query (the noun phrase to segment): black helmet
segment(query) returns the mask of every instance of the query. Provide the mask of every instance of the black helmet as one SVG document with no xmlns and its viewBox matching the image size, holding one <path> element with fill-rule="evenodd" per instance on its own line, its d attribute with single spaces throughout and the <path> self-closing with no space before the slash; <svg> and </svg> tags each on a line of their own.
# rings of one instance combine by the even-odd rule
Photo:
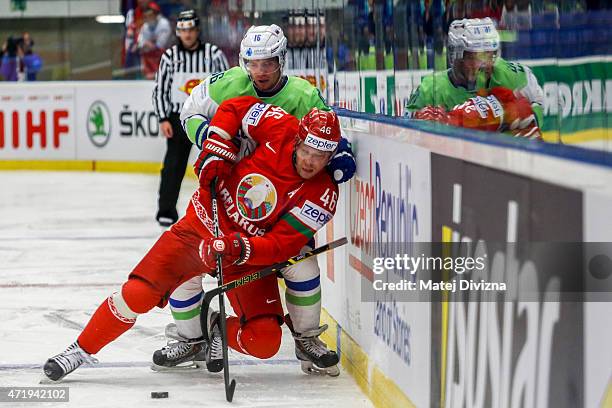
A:
<svg viewBox="0 0 612 408">
<path fill-rule="evenodd" d="M 185 29 L 198 28 L 200 23 L 200 20 L 197 14 L 194 10 L 187 10 L 179 13 L 177 20 L 176 27 L 177 31 Z"/>
</svg>

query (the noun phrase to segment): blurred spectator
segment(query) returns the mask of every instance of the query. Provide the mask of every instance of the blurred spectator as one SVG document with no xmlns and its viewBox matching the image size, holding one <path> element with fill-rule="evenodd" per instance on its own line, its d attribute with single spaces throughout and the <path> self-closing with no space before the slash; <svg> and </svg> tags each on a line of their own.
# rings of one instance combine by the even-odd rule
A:
<svg viewBox="0 0 612 408">
<path fill-rule="evenodd" d="M 38 54 L 34 53 L 32 49 L 34 42 L 28 32 L 24 32 L 22 37 L 23 61 L 25 68 L 25 76 L 27 81 L 35 81 L 36 77 L 42 66 L 42 60 Z"/>
<path fill-rule="evenodd" d="M 445 23 L 445 32 L 448 32 L 448 28 L 452 21 L 467 18 L 465 5 L 463 0 L 446 0 L 444 17 Z"/>
<path fill-rule="evenodd" d="M 154 2 L 149 2 L 144 13 L 144 18 L 145 22 L 142 27 L 138 37 L 138 49 L 140 49 L 142 72 L 146 79 L 153 79 L 157 71 L 161 56 L 165 50 L 171 45 L 171 39 L 172 30 L 169 22 L 161 13 L 160 7 Z"/>
<path fill-rule="evenodd" d="M 7 81 L 32 81 L 36 80 L 36 76 L 42 66 L 42 61 L 40 57 L 32 51 L 33 41 L 28 32 L 24 32 L 21 38 L 9 37 L 2 47 L 2 57 L 0 61 L 0 75 Z"/>
<path fill-rule="evenodd" d="M 469 16 L 468 18 L 484 18 L 489 17 L 498 24 L 501 18 L 502 7 L 498 5 L 496 0 L 472 0 L 471 5 Z"/>
<path fill-rule="evenodd" d="M 530 0 L 505 0 L 501 15 L 500 28 L 511 30 L 527 30 L 531 29 L 532 23 L 531 15 L 532 17 Z"/>
<path fill-rule="evenodd" d="M 135 8 L 130 8 L 126 14 L 125 26 L 126 30 L 124 45 L 124 58 L 123 65 L 128 74 L 140 73 L 140 57 L 137 40 L 138 40 L 139 34 L 144 23 L 144 13 L 150 0 L 137 0 L 137 4 Z"/>
</svg>

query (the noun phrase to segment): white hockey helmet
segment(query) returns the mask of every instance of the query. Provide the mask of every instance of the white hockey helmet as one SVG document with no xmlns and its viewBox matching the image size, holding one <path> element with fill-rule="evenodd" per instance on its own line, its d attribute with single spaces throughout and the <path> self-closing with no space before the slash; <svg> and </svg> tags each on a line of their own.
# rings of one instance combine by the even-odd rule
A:
<svg viewBox="0 0 612 408">
<path fill-rule="evenodd" d="M 496 56 L 499 55 L 499 44 L 500 42 L 499 35 L 492 20 L 488 17 L 481 19 L 468 19 L 456 20 L 451 23 L 448 34 L 448 60 L 450 67 L 458 59 L 463 58 L 464 51 L 477 52 L 494 52 Z"/>
<path fill-rule="evenodd" d="M 271 25 L 251 26 L 247 31 L 242 40 L 240 46 L 240 51 L 239 58 L 241 67 L 248 74 L 245 61 L 252 60 L 269 59 L 267 58 L 277 57 L 280 65 L 281 75 L 285 66 L 287 46 L 287 39 L 282 30 L 278 25 L 273 24 Z"/>
</svg>

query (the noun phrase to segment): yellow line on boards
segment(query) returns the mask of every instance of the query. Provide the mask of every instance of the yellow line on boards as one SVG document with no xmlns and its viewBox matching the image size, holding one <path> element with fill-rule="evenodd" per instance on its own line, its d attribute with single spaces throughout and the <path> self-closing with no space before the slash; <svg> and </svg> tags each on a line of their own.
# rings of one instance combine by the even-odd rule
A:
<svg viewBox="0 0 612 408">
<path fill-rule="evenodd" d="M 361 389 L 370 399 L 376 407 L 383 408 L 414 408 L 415 406 L 394 381 L 387 377 L 369 358 L 367 354 L 337 323 L 327 311 L 323 309 L 321 315 L 321 324 L 328 324 L 329 329 L 321 335 L 322 339 L 331 349 L 338 351 L 338 346 L 337 341 L 340 337 L 340 349 L 341 363 L 346 372 L 350 374 L 355 380 Z"/>
<path fill-rule="evenodd" d="M 543 132 L 542 137 L 544 141 L 552 143 L 559 143 L 570 144 L 590 141 L 603 140 L 612 140 L 608 135 L 608 128 L 595 128 L 586 130 L 563 134 L 558 131 L 549 131 Z"/>
</svg>

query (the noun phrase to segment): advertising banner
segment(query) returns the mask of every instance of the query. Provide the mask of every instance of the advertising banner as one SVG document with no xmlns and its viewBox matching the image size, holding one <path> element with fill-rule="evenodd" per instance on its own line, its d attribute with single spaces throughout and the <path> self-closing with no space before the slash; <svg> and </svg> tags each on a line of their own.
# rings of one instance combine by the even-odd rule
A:
<svg viewBox="0 0 612 408">
<path fill-rule="evenodd" d="M 11 160 L 86 160 L 140 162 L 161 162 L 165 148 L 165 138 L 160 135 L 158 120 L 152 106 L 153 81 L 93 81 L 89 82 L 62 82 L 27 84 L 1 84 L 0 92 L 0 159 Z"/>
<path fill-rule="evenodd" d="M 11 160 L 29 160 L 40 159 L 63 160 L 76 160 L 76 136 L 75 123 L 76 113 L 75 108 L 76 104 L 74 89 L 61 83 L 48 85 L 46 84 L 34 86 L 20 86 L 13 84 L 0 87 L 0 159 Z"/>
<path fill-rule="evenodd" d="M 578 274 L 543 267 L 544 261 L 551 261 L 552 252 L 542 257 L 534 255 L 527 245 L 531 242 L 583 242 L 583 198 L 581 192 L 432 153 L 432 238 L 434 242 L 476 243 L 474 252 L 493 243 L 510 242 L 505 251 L 486 251 L 486 268 L 478 275 L 479 281 L 504 281 L 510 289 L 490 295 L 474 291 L 461 294 L 448 293 L 448 302 L 432 303 L 432 370 L 431 383 L 432 407 L 568 407 L 584 406 L 584 303 L 560 301 L 560 289 L 582 277 Z M 518 296 L 524 288 L 539 288 L 539 297 L 523 301 Z"/>
<path fill-rule="evenodd" d="M 369 370 L 375 365 L 400 388 L 403 393 L 418 407 L 429 407 L 429 393 L 430 307 L 428 303 L 407 303 L 399 301 L 391 294 L 383 300 L 369 301 L 360 297 L 362 281 L 372 281 L 372 269 L 361 260 L 387 252 L 386 242 L 391 246 L 397 241 L 408 247 L 412 242 L 430 240 L 430 205 L 429 154 L 426 150 L 391 140 L 382 141 L 371 134 L 360 132 L 346 132 L 357 152 L 357 176 L 343 188 L 334 225 L 340 232 L 349 231 L 349 242 L 343 259 L 336 262 L 332 281 L 329 277 L 329 272 L 323 272 L 323 299 L 324 306 L 350 336 L 369 356 Z M 383 126 L 375 132 L 393 132 L 393 126 Z"/>
<path fill-rule="evenodd" d="M 609 121 L 609 116 L 612 111 L 612 62 L 602 57 L 579 58 L 573 63 L 566 63 L 560 59 L 558 64 L 542 65 L 536 65 L 537 60 L 530 64 L 533 71 L 544 91 L 544 123 L 542 127 L 543 131 L 557 130 L 562 134 L 568 134 L 591 129 L 606 129 L 612 125 Z"/>
<path fill-rule="evenodd" d="M 80 160 L 100 160 L 146 162 L 161 162 L 165 148 L 165 139 L 160 133 L 158 120 L 153 109 L 152 102 L 153 81 L 131 81 L 128 86 L 122 82 L 108 81 L 75 86 L 75 92 L 78 103 L 76 109 L 76 132 L 78 136 L 77 153 Z"/>
</svg>

